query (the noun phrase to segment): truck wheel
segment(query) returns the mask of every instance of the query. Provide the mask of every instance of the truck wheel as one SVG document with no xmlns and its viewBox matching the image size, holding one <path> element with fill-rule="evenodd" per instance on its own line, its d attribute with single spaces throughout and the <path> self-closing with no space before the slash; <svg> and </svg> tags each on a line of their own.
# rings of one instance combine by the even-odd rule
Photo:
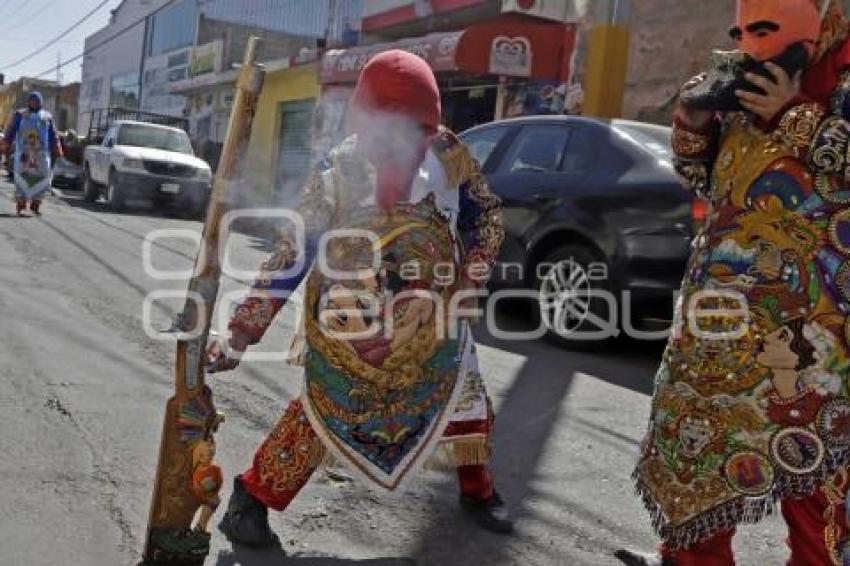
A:
<svg viewBox="0 0 850 566">
<path fill-rule="evenodd" d="M 100 189 L 92 179 L 89 167 L 87 163 L 84 170 L 83 185 L 83 196 L 85 201 L 92 203 L 97 201 L 100 195 Z"/>
<path fill-rule="evenodd" d="M 126 209 L 126 196 L 121 189 L 119 176 L 114 171 L 109 175 L 109 179 L 107 189 L 107 199 L 110 209 L 116 212 L 120 212 Z"/>
</svg>

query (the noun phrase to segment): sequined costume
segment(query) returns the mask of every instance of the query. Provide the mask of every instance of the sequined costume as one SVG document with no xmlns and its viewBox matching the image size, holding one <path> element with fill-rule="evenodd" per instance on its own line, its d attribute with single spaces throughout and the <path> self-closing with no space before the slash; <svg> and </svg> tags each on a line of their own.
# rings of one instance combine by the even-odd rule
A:
<svg viewBox="0 0 850 566">
<path fill-rule="evenodd" d="M 731 539 L 736 524 L 760 520 L 781 499 L 794 556 L 789 564 L 841 564 L 841 552 L 848 533 L 844 510 L 850 452 L 850 216 L 850 160 L 850 45 L 839 2 L 828 7 L 814 61 L 802 78 L 802 94 L 769 124 L 747 113 L 716 114 L 702 130 L 691 129 L 678 117 L 672 136 L 677 168 L 696 195 L 710 202 L 708 221 L 696 239 L 677 308 L 673 333 L 657 376 L 650 424 L 635 474 L 637 485 L 673 564 L 732 564 Z"/>
<path fill-rule="evenodd" d="M 424 203 L 466 236 L 465 272 L 479 262 L 492 266 L 502 238 L 501 220 L 498 199 L 491 195 L 468 151 L 450 131 L 442 130 L 427 156 L 412 191 L 411 202 Z M 272 508 L 283 509 L 306 481 L 325 455 L 327 442 L 322 442 L 305 415 L 304 405 L 317 402 L 318 396 L 303 398 L 292 403 L 278 425 L 257 453 L 253 467 L 241 477 L 252 493 Z M 480 498 L 487 498 L 492 490 L 492 482 L 486 469 L 489 453 L 492 413 L 478 369 L 472 343 L 462 352 L 461 371 L 451 418 L 443 428 L 442 444 L 449 448 L 460 474 L 462 488 Z M 356 138 L 343 143 L 320 167 L 307 186 L 303 200 L 304 215 L 308 223 L 308 233 L 319 234 L 333 224 L 345 225 L 344 219 L 365 202 L 367 207 L 374 189 L 368 163 L 357 155 Z M 296 255 L 292 245 L 286 240 L 264 266 L 264 275 L 259 278 L 250 297 L 239 306 L 229 327 L 248 336 L 258 342 L 284 303 L 283 296 L 296 288 L 306 274 L 302 272 L 288 278 L 278 279 L 272 275 L 295 263 Z M 311 264 L 316 252 L 316 238 L 308 236 L 306 266 Z M 382 446 L 386 449 L 396 448 L 399 438 Z M 378 484 L 393 490 L 398 483 Z M 308 352 L 307 361 L 309 372 L 311 358 Z"/>
</svg>

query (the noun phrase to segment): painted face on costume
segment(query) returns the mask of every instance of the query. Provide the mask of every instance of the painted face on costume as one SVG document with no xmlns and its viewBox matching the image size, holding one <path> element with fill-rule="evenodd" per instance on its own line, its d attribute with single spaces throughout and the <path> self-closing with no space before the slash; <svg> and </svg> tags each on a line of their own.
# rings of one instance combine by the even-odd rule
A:
<svg viewBox="0 0 850 566">
<path fill-rule="evenodd" d="M 763 61 L 779 56 L 790 46 L 799 42 L 804 42 L 810 46 L 810 51 L 813 51 L 820 33 L 821 23 L 819 7 L 820 0 L 738 0 L 736 24 L 729 32 L 739 49 L 758 60 Z"/>
<path fill-rule="evenodd" d="M 784 326 L 765 336 L 762 351 L 757 355 L 757 360 L 762 366 L 778 369 L 794 369 L 798 366 L 799 358 L 796 353 L 792 350 L 791 345 L 795 337 L 794 332 L 788 326 Z"/>
</svg>

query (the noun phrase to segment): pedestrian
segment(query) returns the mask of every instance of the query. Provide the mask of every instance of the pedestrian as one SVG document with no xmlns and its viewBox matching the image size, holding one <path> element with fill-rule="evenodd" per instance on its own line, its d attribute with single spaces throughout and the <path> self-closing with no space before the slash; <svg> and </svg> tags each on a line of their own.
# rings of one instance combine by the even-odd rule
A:
<svg viewBox="0 0 850 566">
<path fill-rule="evenodd" d="M 468 323 L 448 317 L 453 290 L 480 288 L 494 261 L 503 237 L 499 199 L 491 194 L 470 152 L 449 130 L 440 127 L 440 95 L 434 74 L 422 58 L 395 49 L 376 56 L 363 68 L 350 107 L 352 135 L 335 148 L 308 181 L 300 210 L 307 227 L 305 267 L 296 270 L 297 246 L 285 241 L 265 265 L 251 295 L 237 309 L 230 323 L 229 356 L 215 343 L 208 349 L 212 371 L 234 368 L 248 345 L 258 342 L 285 301 L 279 294 L 293 291 L 304 278 L 314 258 L 318 259 L 306 283 L 303 329 L 306 337 L 305 394 L 290 404 L 276 427 L 258 450 L 249 469 L 235 479 L 234 490 L 220 527 L 232 543 L 265 547 L 277 542 L 268 522 L 267 509 L 284 510 L 328 454 L 374 485 L 389 490 L 398 490 L 437 449 L 450 455 L 459 477 L 461 506 L 484 528 L 505 534 L 513 525 L 488 468 L 494 414 L 480 374 Z M 357 229 L 375 237 L 335 236 L 318 249 L 321 236 L 339 228 Z M 288 269 L 296 269 L 290 277 L 275 277 Z M 461 255 L 461 236 L 467 244 Z"/>
<path fill-rule="evenodd" d="M 698 197 L 709 199 L 710 213 L 706 226 L 696 238 L 670 340 L 657 376 L 649 426 L 633 477 L 663 543 L 657 555 L 620 550 L 617 554 L 628 565 L 733 566 L 732 540 L 737 524 L 759 522 L 778 501 L 789 532 L 790 566 L 824 566 L 850 564 L 846 507 L 850 453 L 850 215 L 847 209 L 850 173 L 850 40 L 839 0 L 739 0 L 732 36 L 741 50 L 764 64 L 771 77 L 747 74 L 748 85 L 731 83 L 710 72 L 687 83 L 676 114 L 673 141 L 679 171 Z M 736 101 L 743 111 L 709 112 L 685 104 L 699 92 L 723 106 Z M 804 71 L 788 72 L 782 64 L 791 64 L 802 46 Z"/>
<path fill-rule="evenodd" d="M 6 132 L 6 142 L 13 146 L 13 172 L 16 195 L 16 208 L 18 216 L 22 216 L 27 207 L 36 215 L 40 215 L 40 209 L 43 195 L 51 189 L 53 162 L 63 154 L 51 114 L 43 108 L 43 97 L 39 92 L 33 91 L 28 95 L 26 108 L 17 110 Z"/>
</svg>

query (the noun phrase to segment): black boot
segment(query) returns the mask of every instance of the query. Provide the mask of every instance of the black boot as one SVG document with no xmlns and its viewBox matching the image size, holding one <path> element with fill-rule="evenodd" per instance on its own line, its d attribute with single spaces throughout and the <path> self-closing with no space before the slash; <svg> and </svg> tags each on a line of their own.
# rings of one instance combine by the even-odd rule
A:
<svg viewBox="0 0 850 566">
<path fill-rule="evenodd" d="M 272 531 L 268 521 L 268 508 L 261 502 L 248 492 L 241 480 L 241 476 L 237 476 L 234 480 L 234 488 L 225 514 L 219 525 L 219 529 L 231 543 L 258 548 L 266 548 L 279 545 L 279 539 Z"/>
<path fill-rule="evenodd" d="M 646 554 L 624 549 L 622 549 L 615 552 L 615 557 L 617 558 L 627 566 L 674 566 L 673 562 L 662 557 L 656 553 Z"/>
<path fill-rule="evenodd" d="M 473 498 L 462 494 L 460 497 L 460 505 L 481 527 L 495 533 L 502 534 L 510 534 L 513 530 L 513 521 L 509 515 L 507 507 L 498 492 L 494 492 L 490 499 L 483 501 L 477 500 Z"/>
</svg>

